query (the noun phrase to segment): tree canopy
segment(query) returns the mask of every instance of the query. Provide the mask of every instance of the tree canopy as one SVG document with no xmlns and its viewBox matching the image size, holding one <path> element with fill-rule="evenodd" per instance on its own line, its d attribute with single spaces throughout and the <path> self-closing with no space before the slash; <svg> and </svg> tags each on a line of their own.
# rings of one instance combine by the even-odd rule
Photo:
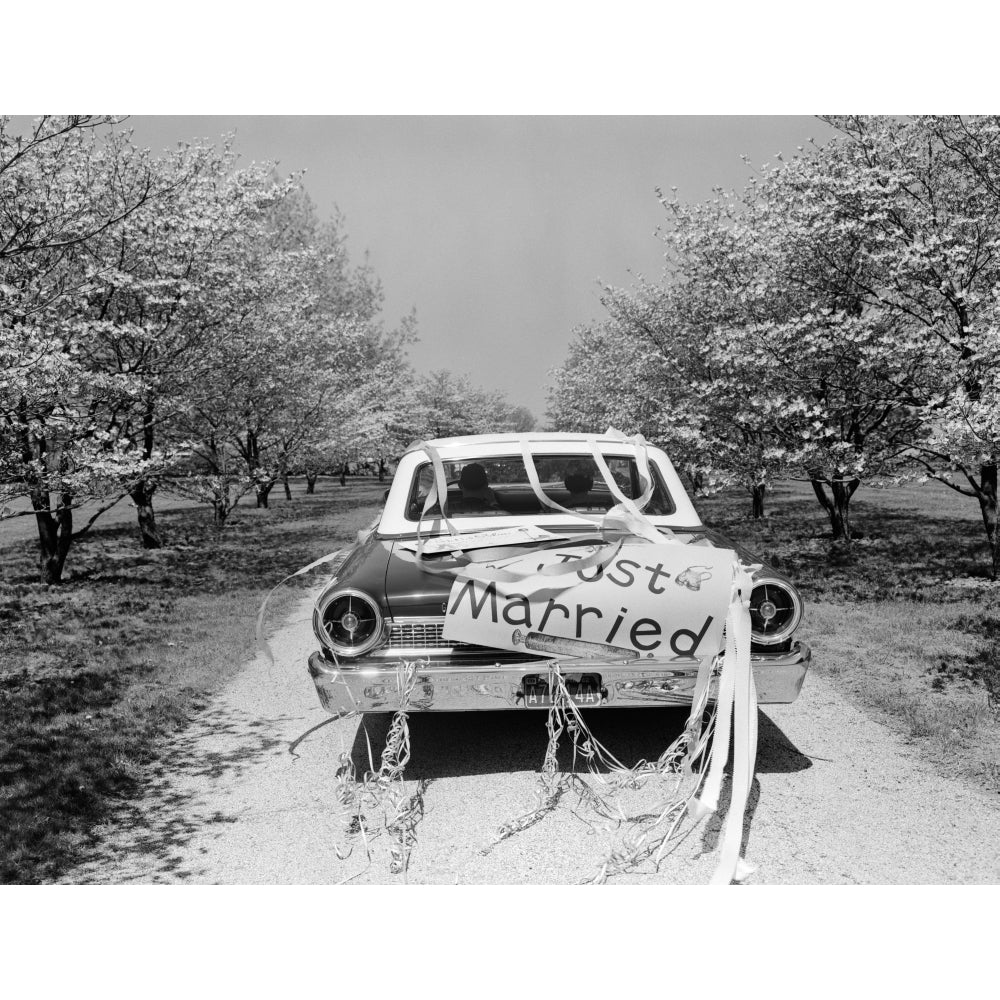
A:
<svg viewBox="0 0 1000 1000">
<path fill-rule="evenodd" d="M 147 548 L 163 544 L 152 505 L 157 490 L 174 491 L 210 503 L 221 526 L 243 494 L 252 492 L 263 507 L 275 483 L 299 471 L 311 476 L 359 455 L 377 458 L 381 469 L 417 437 L 534 423 L 526 411 L 450 372 L 416 375 L 406 353 L 417 338 L 415 316 L 385 325 L 380 283 L 367 262 L 351 263 L 340 215 L 322 221 L 297 177 L 281 178 L 270 163 L 241 166 L 229 136 L 216 143 L 185 144 L 158 157 L 136 147 L 122 121 L 105 115 L 40 118 L 27 136 L 11 134 L 9 119 L 0 119 L 0 518 L 33 515 L 38 523 L 41 577 L 59 583 L 71 544 L 111 505 L 127 495 L 136 507 L 140 539 Z M 86 504 L 88 521 L 74 525 L 74 513 Z"/>
<path fill-rule="evenodd" d="M 660 196 L 666 212 L 663 277 L 627 289 L 605 288 L 608 320 L 578 333 L 565 364 L 554 373 L 549 412 L 552 421 L 578 427 L 611 419 L 671 446 L 698 486 L 738 483 L 759 491 L 777 475 L 810 479 L 831 521 L 832 536 L 850 539 L 849 501 L 859 482 L 895 482 L 922 474 L 980 501 L 995 574 L 1000 568 L 996 491 L 1000 422 L 997 387 L 1000 284 L 1000 119 L 949 117 L 902 118 L 833 117 L 825 119 L 839 131 L 830 142 L 800 147 L 792 157 L 752 170 L 742 193 L 720 191 L 698 205 Z"/>
</svg>

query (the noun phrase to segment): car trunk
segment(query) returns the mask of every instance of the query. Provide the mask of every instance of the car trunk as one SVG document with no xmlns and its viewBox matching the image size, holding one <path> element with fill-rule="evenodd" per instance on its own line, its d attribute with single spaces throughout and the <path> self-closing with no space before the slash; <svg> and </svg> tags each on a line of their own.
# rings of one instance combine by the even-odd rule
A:
<svg viewBox="0 0 1000 1000">
<path fill-rule="evenodd" d="M 398 540 L 393 542 L 385 577 L 386 601 L 392 618 L 432 617 L 441 618 L 446 612 L 446 604 L 455 578 L 448 571 L 458 568 L 458 563 L 449 556 L 434 557 L 427 562 L 439 572 L 428 572 L 418 566 L 413 552 L 402 548 Z M 729 547 L 724 540 L 703 527 L 677 532 L 691 544 Z M 485 555 L 492 551 L 499 557 L 511 555 L 511 548 L 493 550 L 479 549 L 478 554 Z M 520 545 L 518 551 L 530 552 L 533 547 L 529 545 Z"/>
<path fill-rule="evenodd" d="M 386 573 L 386 600 L 393 618 L 414 617 L 442 618 L 445 613 L 445 606 L 455 578 L 447 570 L 457 568 L 456 560 L 448 556 L 436 557 L 427 561 L 441 573 L 426 572 L 417 565 L 413 553 L 400 548 L 397 540 L 393 546 Z"/>
</svg>

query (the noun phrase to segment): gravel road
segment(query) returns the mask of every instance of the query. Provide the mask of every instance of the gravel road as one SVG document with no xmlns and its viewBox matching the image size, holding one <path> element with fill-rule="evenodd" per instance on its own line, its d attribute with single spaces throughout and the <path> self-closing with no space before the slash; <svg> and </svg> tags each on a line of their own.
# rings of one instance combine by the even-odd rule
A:
<svg viewBox="0 0 1000 1000">
<path fill-rule="evenodd" d="M 303 599 L 271 641 L 278 661 L 270 666 L 261 658 L 247 665 L 184 730 L 170 740 L 149 776 L 144 798 L 120 810 L 102 830 L 93 858 L 63 876 L 71 883 L 401 883 L 404 876 L 390 874 L 386 836 L 373 841 L 371 863 L 358 835 L 345 840 L 345 819 L 336 797 L 335 767 L 342 749 L 351 751 L 360 770 L 367 758 L 365 734 L 357 719 L 332 721 L 320 708 L 304 664 L 314 642 L 309 623 L 312 596 Z M 983 792 L 939 775 L 906 740 L 857 711 L 825 679 L 811 674 L 796 704 L 762 708 L 757 769 L 745 831 L 745 856 L 757 868 L 749 883 L 995 883 L 1000 881 L 1000 803 Z M 412 755 L 406 776 L 427 781 L 424 812 L 407 874 L 410 883 L 574 883 L 597 871 L 613 836 L 566 801 L 539 823 L 481 854 L 500 825 L 531 808 L 545 745 L 545 714 L 508 712 L 413 716 L 410 724 Z M 683 726 L 683 712 L 632 709 L 595 711 L 588 717 L 595 734 L 626 762 L 656 756 Z M 715 865 L 718 819 L 698 826 L 658 868 L 618 877 L 615 882 L 658 883 L 707 882 Z M 377 760 L 386 733 L 388 716 L 366 716 L 365 725 Z M 627 804 L 633 809 L 656 802 L 655 787 L 648 785 Z M 349 858 L 337 857 L 345 842 L 354 845 Z"/>
</svg>

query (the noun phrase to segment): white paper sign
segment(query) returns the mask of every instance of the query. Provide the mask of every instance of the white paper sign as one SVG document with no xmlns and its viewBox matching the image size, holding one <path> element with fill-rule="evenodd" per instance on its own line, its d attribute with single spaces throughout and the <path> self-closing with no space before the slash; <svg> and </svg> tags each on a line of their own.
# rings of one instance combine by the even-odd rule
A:
<svg viewBox="0 0 1000 1000">
<path fill-rule="evenodd" d="M 731 590 L 734 551 L 714 548 L 697 549 L 675 544 L 625 544 L 606 566 L 573 574 L 568 580 L 534 575 L 513 584 L 457 579 L 450 592 L 442 637 L 489 647 L 554 655 L 611 656 L 608 646 L 636 657 L 701 657 L 719 652 Z M 552 563 L 570 563 L 592 554 L 594 548 L 577 546 L 531 553 L 502 561 L 504 569 L 521 566 L 537 569 Z"/>
</svg>

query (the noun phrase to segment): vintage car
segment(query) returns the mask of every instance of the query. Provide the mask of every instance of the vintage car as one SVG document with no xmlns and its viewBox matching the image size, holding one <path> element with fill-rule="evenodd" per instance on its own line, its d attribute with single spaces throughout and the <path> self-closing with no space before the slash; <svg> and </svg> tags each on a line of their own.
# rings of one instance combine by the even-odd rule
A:
<svg viewBox="0 0 1000 1000">
<path fill-rule="evenodd" d="M 358 539 L 314 604 L 313 627 L 321 648 L 310 656 L 308 666 L 323 706 L 332 713 L 395 711 L 405 699 L 407 711 L 459 711 L 544 707 L 551 703 L 550 667 L 557 662 L 571 698 L 583 707 L 690 706 L 700 665 L 709 656 L 714 677 L 720 673 L 724 647 L 716 631 L 713 643 L 665 644 L 643 639 L 660 627 L 647 617 L 632 627 L 631 642 L 600 643 L 546 640 L 545 629 L 521 614 L 499 618 L 493 592 L 464 592 L 473 611 L 486 609 L 482 634 L 447 639 L 446 614 L 464 602 L 453 597 L 470 556 L 459 548 L 467 538 L 480 565 L 500 566 L 515 552 L 539 557 L 564 542 L 597 554 L 630 537 L 629 516 L 617 520 L 615 512 L 640 501 L 645 531 L 681 546 L 687 567 L 667 587 L 661 564 L 618 556 L 619 574 L 610 578 L 622 585 L 641 577 L 643 598 L 655 595 L 663 615 L 699 588 L 713 549 L 730 549 L 753 575 L 750 603 L 752 670 L 760 703 L 787 703 L 797 698 L 810 662 L 810 648 L 793 638 L 802 614 L 802 601 L 791 582 L 702 524 L 669 459 L 661 450 L 610 432 L 606 435 L 555 433 L 481 435 L 430 441 L 412 446 L 401 459 L 380 517 Z M 604 614 L 598 606 L 582 608 L 588 624 Z M 439 493 L 448 490 L 443 512 Z M 492 639 L 501 628 L 505 641 Z M 649 537 L 630 541 L 649 545 Z"/>
</svg>

